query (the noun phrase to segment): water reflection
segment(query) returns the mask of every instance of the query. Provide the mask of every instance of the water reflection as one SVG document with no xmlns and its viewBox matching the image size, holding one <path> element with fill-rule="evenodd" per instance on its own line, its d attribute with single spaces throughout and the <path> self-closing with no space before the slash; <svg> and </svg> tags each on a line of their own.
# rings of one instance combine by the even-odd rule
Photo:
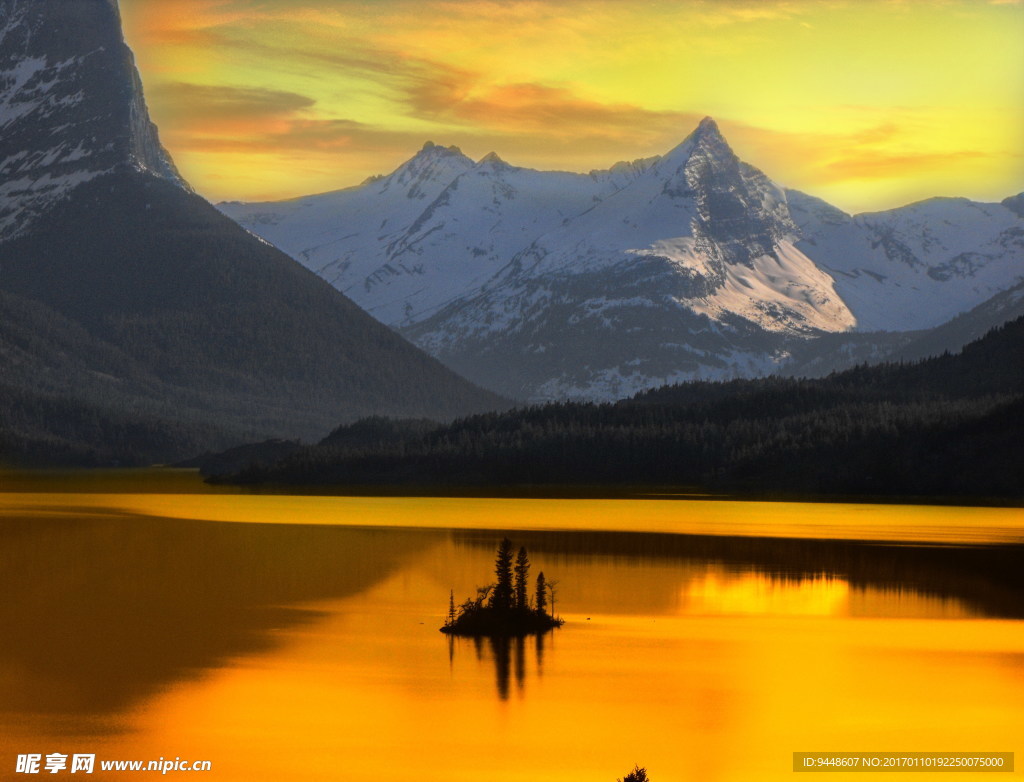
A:
<svg viewBox="0 0 1024 782">
<path fill-rule="evenodd" d="M 932 547 L 618 533 L 514 531 L 515 543 L 527 545 L 535 569 L 560 582 L 558 610 L 569 622 L 550 636 L 477 642 L 440 634 L 450 589 L 468 595 L 492 570 L 495 545 L 505 531 L 302 526 L 302 497 L 278 524 L 235 524 L 175 520 L 64 506 L 26 516 L 0 510 L 0 731 L 0 764 L 24 751 L 104 751 L 107 757 L 187 756 L 214 759 L 220 780 L 487 779 L 557 778 L 562 782 L 611 779 L 638 760 L 658 779 L 779 780 L 791 777 L 788 752 L 808 746 L 925 749 L 946 746 L 1008 746 L 1019 740 L 1024 688 L 1024 622 L 1003 620 L 1022 616 L 1021 547 Z"/>
<path fill-rule="evenodd" d="M 640 610 L 678 613 L 683 602 L 691 611 L 746 613 L 837 613 L 841 604 L 846 615 L 1024 618 L 1024 545 L 919 546 L 857 541 L 643 534 L 608 532 L 519 532 L 516 537 L 535 555 L 547 559 L 551 572 L 567 568 L 601 569 L 602 575 L 585 583 L 563 581 L 564 597 L 576 610 L 630 613 Z M 493 545 L 494 533 L 483 531 L 454 531 L 456 546 L 476 551 Z M 786 608 L 781 601 L 798 601 Z M 653 578 L 653 572 L 662 572 L 663 578 Z M 666 589 L 666 578 L 674 585 Z"/>
<path fill-rule="evenodd" d="M 17 714 L 113 713 L 155 693 L 171 681 L 190 678 L 235 656 L 272 649 L 274 631 L 321 620 L 324 612 L 304 606 L 313 601 L 359 594 L 388 576 L 432 540 L 428 533 L 345 528 L 223 524 L 105 515 L 77 516 L 70 512 L 60 518 L 4 519 L 0 531 L 0 624 L 5 630 L 0 650 L 0 698 L 4 710 Z"/>
<path fill-rule="evenodd" d="M 513 675 L 517 693 L 521 696 L 526 694 L 528 671 L 539 679 L 543 674 L 544 652 L 555 630 L 533 636 L 525 637 L 498 636 L 466 638 L 459 638 L 449 635 L 448 640 L 450 661 L 453 665 L 457 647 L 464 647 L 472 644 L 476 660 L 480 663 L 492 662 L 494 669 L 495 687 L 499 700 L 508 701 L 512 690 Z"/>
<path fill-rule="evenodd" d="M 0 702 L 9 713 L 114 713 L 178 680 L 190 678 L 240 655 L 270 651 L 277 630 L 320 622 L 326 613 L 310 603 L 362 594 L 412 564 L 434 574 L 438 595 L 403 595 L 404 607 L 440 615 L 448 589 L 469 593 L 489 567 L 497 533 L 288 525 L 242 525 L 145 518 L 64 508 L 60 517 L 5 518 L 0 529 L 0 624 L 6 631 L 0 646 L 0 669 L 18 674 L 0 676 Z M 1023 616 L 1021 547 L 911 547 L 816 541 L 759 540 L 620 533 L 518 532 L 516 541 L 526 543 L 538 568 L 561 577 L 559 607 L 580 623 L 590 615 L 791 615 L 949 618 L 979 616 L 1014 618 Z M 520 688 L 532 666 L 544 668 L 545 638 L 530 643 L 493 642 L 484 651 L 494 663 L 499 696 L 507 699 L 513 679 Z"/>
</svg>

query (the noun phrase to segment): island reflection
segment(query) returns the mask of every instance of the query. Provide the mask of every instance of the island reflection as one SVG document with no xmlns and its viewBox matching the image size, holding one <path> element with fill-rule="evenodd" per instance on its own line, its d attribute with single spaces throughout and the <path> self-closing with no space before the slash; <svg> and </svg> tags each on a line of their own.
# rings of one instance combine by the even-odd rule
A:
<svg viewBox="0 0 1024 782">
<path fill-rule="evenodd" d="M 483 663 L 488 659 L 493 663 L 497 696 L 502 701 L 507 701 L 511 695 L 513 676 L 517 693 L 521 696 L 526 695 L 526 685 L 529 669 L 538 679 L 543 676 L 545 648 L 552 644 L 551 633 L 547 632 L 528 637 L 495 636 L 467 638 L 448 635 L 449 662 L 454 666 L 454 658 L 460 651 L 466 652 L 471 645 L 477 661 Z"/>
</svg>

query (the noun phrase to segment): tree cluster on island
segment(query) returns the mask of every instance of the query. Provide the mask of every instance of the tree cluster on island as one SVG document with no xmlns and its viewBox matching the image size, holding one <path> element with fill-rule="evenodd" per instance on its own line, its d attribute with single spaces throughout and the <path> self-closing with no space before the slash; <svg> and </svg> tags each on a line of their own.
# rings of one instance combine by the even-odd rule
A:
<svg viewBox="0 0 1024 782">
<path fill-rule="evenodd" d="M 478 588 L 476 596 L 455 607 L 454 591 L 450 592 L 449 608 L 446 621 L 440 630 L 446 634 L 465 636 L 519 636 L 541 634 L 565 624 L 563 620 L 554 616 L 555 582 L 546 580 L 543 572 L 538 574 L 532 596 L 529 583 L 529 561 L 526 549 L 522 546 L 513 558 L 513 542 L 506 536 L 498 546 L 495 564 L 496 583 Z M 553 609 L 548 613 L 549 602 Z"/>
</svg>

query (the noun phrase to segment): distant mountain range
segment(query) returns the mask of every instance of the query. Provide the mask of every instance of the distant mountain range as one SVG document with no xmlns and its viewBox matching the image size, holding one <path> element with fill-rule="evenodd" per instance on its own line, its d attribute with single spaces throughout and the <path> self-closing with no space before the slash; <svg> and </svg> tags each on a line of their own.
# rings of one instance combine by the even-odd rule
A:
<svg viewBox="0 0 1024 782">
<path fill-rule="evenodd" d="M 163 148 L 149 116 L 131 52 L 124 43 L 116 0 L 0 0 L 0 312 L 0 462 L 134 463 L 172 460 L 266 436 L 317 438 L 343 421 L 370 414 L 410 415 L 446 418 L 508 405 L 503 399 L 470 384 L 413 346 L 280 251 L 242 229 L 192 192 Z"/>
<path fill-rule="evenodd" d="M 277 203 L 222 203 L 219 209 L 317 273 L 373 315 L 473 381 L 517 398 L 539 400 L 573 397 L 610 400 L 668 382 L 750 376 L 836 365 L 833 335 L 842 334 L 849 355 L 883 357 L 1024 281 L 1024 195 L 993 204 L 943 198 L 855 217 L 807 195 L 781 187 L 735 156 L 713 120 L 709 118 L 668 154 L 584 174 L 544 172 L 510 166 L 492 153 L 476 163 L 454 148 L 429 144 L 394 172 L 349 189 Z M 980 334 L 947 331 L 955 349 Z M 1018 298 L 1002 319 L 1022 312 Z"/>
</svg>

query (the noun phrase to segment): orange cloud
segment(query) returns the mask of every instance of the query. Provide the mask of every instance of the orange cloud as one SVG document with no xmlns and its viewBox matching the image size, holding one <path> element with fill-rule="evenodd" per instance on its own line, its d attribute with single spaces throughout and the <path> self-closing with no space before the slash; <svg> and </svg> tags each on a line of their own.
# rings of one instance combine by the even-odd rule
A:
<svg viewBox="0 0 1024 782">
<path fill-rule="evenodd" d="M 515 165 L 577 170 L 605 167 L 617 160 L 663 153 L 675 145 L 708 113 L 713 114 L 739 155 L 781 182 L 827 195 L 845 208 L 904 197 L 902 187 L 914 196 L 944 192 L 975 196 L 1007 187 L 1020 177 L 1019 103 L 1021 50 L 1011 32 L 1021 29 L 1017 0 L 521 0 L 122 0 L 129 42 L 137 51 L 153 113 L 173 154 L 179 155 L 202 192 L 204 181 L 226 182 L 220 168 L 244 189 L 260 171 L 269 181 L 258 188 L 295 195 L 328 185 L 342 186 L 390 169 L 411 156 L 426 139 L 460 146 L 473 158 L 493 150 Z M 218 190 L 217 196 L 244 197 L 247 193 Z"/>
<path fill-rule="evenodd" d="M 160 83 L 150 91 L 151 97 L 160 101 L 178 118 L 187 123 L 226 119 L 241 120 L 275 117 L 290 115 L 299 110 L 312 108 L 316 103 L 314 99 L 294 92 L 256 87 L 243 88 L 220 85 L 201 85 L 182 82 Z"/>
<path fill-rule="evenodd" d="M 268 154 L 303 152 L 309 153 L 345 151 L 399 151 L 410 157 L 425 140 L 421 134 L 391 131 L 344 119 L 324 120 L 305 120 L 292 118 L 272 125 L 260 125 L 247 134 L 235 132 L 235 128 L 212 126 L 205 132 L 187 134 L 180 139 L 181 147 L 190 151 L 217 152 L 232 154 Z"/>
<path fill-rule="evenodd" d="M 431 79 L 409 87 L 408 102 L 412 115 L 422 118 L 468 124 L 486 131 L 502 133 L 540 133 L 546 136 L 616 138 L 627 137 L 643 146 L 668 134 L 681 132 L 700 120 L 701 115 L 692 112 L 654 111 L 626 103 L 605 103 L 581 98 L 568 88 L 532 83 L 506 84 L 480 88 L 464 73 L 461 78 L 450 72 L 447 77 Z"/>
<path fill-rule="evenodd" d="M 851 150 L 851 153 L 840 159 L 822 165 L 820 181 L 844 181 L 860 179 L 882 179 L 935 171 L 982 158 L 992 157 L 986 153 L 968 150 L 939 153 L 904 154 L 888 154 L 881 152 Z"/>
<path fill-rule="evenodd" d="M 127 21 L 135 21 L 139 24 L 138 31 L 150 41 L 175 40 L 178 34 L 188 35 L 210 29 L 250 21 L 253 16 L 253 9 L 235 0 L 120 0 L 121 10 Z"/>
</svg>

